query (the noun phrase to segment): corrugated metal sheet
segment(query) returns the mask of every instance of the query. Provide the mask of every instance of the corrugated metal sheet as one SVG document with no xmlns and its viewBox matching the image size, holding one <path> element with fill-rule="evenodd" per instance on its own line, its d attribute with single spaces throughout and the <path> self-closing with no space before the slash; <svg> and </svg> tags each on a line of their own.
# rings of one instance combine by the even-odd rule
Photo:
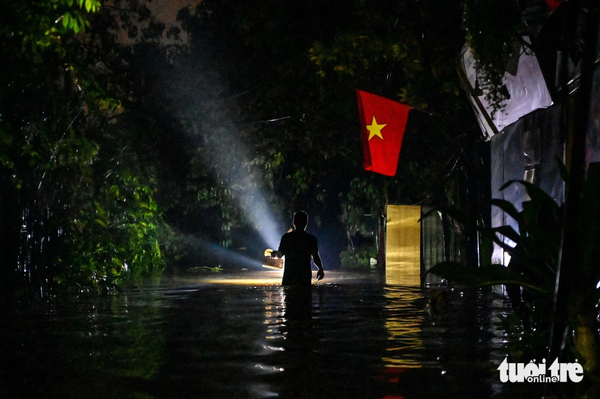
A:
<svg viewBox="0 0 600 399">
<path fill-rule="evenodd" d="M 505 128 L 502 133 L 494 136 L 491 141 L 491 180 L 492 198 L 508 200 L 520 211 L 524 201 L 528 200 L 524 187 L 519 184 L 514 184 L 500 192 L 500 187 L 506 182 L 513 180 L 528 180 L 540 187 L 548 193 L 561 205 L 564 201 L 564 185 L 560 176 L 558 164 L 556 158 L 563 159 L 564 147 L 560 132 L 560 107 L 554 106 L 548 109 L 536 111 L 524 117 L 515 123 Z M 498 208 L 493 207 L 491 218 L 493 227 L 509 225 L 518 231 L 517 223 Z M 496 246 L 492 256 L 492 262 L 507 265 L 510 258 L 501 248 Z"/>
</svg>

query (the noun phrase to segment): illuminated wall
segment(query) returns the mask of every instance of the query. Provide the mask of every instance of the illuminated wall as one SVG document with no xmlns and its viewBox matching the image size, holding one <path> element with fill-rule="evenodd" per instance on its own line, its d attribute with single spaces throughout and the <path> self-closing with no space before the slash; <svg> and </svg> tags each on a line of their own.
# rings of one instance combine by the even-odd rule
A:
<svg viewBox="0 0 600 399">
<path fill-rule="evenodd" d="M 421 216 L 421 206 L 393 205 L 388 205 L 386 209 L 387 214 L 386 233 L 386 283 L 390 285 L 419 286 L 421 281 L 420 276 L 420 242 L 421 228 L 419 220 Z"/>
</svg>

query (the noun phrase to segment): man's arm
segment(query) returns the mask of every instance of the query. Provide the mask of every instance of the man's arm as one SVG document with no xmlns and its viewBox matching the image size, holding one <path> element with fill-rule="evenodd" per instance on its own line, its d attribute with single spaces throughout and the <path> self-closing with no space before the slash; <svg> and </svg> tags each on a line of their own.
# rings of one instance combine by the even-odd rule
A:
<svg viewBox="0 0 600 399">
<path fill-rule="evenodd" d="M 277 251 L 272 251 L 271 253 L 271 257 L 275 257 L 282 258 L 285 254 L 285 248 L 284 250 L 285 244 L 285 235 L 281 238 L 279 246 Z"/>
<path fill-rule="evenodd" d="M 320 280 L 324 278 L 324 271 L 322 261 L 319 253 L 318 250 L 311 256 L 313 256 L 313 260 L 318 269 L 317 276 L 317 280 Z"/>
</svg>

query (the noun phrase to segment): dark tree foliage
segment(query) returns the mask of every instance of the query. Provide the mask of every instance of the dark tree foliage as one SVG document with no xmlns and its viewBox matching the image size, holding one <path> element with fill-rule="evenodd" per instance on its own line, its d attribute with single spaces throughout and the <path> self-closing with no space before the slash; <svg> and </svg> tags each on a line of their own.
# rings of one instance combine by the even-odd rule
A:
<svg viewBox="0 0 600 399">
<path fill-rule="evenodd" d="M 348 29 L 337 32 L 334 39 L 316 41 L 310 51 L 311 59 L 319 68 L 320 75 L 326 78 L 334 74 L 339 81 L 403 102 L 417 108 L 411 115 L 404 141 L 397 175 L 392 179 L 376 175 L 358 174 L 344 203 L 349 229 L 365 230 L 363 213 L 381 214 L 385 203 L 443 206 L 450 205 L 471 209 L 476 213 L 480 203 L 487 193 L 485 183 L 487 179 L 485 155 L 486 147 L 481 141 L 470 108 L 461 92 L 456 71 L 456 61 L 465 40 L 463 28 L 463 3 L 459 1 L 443 2 L 428 1 L 408 2 L 379 2 L 361 1 L 355 3 Z"/>
<path fill-rule="evenodd" d="M 101 7 L 95 0 L 17 3 L 5 7 L 0 41 L 3 63 L 1 80 L 0 159 L 2 163 L 0 204 L 4 283 L 25 292 L 45 292 L 63 287 L 79 290 L 112 288 L 124 283 L 127 277 L 165 268 L 165 257 L 189 235 L 225 247 L 247 246 L 238 236 L 256 236 L 256 225 L 246 210 L 262 198 L 281 223 L 288 225 L 292 211 L 303 208 L 311 215 L 311 225 L 320 230 L 331 253 L 324 263 L 334 268 L 347 244 L 346 233 L 369 232 L 363 214 L 381 215 L 385 203 L 468 205 L 479 200 L 481 171 L 471 113 L 459 90 L 453 61 L 464 41 L 461 2 L 412 2 L 340 1 L 316 2 L 208 1 L 178 11 L 179 28 L 168 29 L 151 14 L 144 1 L 114 1 Z M 359 88 L 399 100 L 420 109 L 411 122 L 415 134 L 407 134 L 397 176 L 392 179 L 363 172 L 355 89 Z M 194 257 L 207 262 L 208 252 Z"/>
<path fill-rule="evenodd" d="M 478 137 L 470 109 L 460 91 L 454 62 L 464 42 L 461 2 L 310 2 L 299 5 L 284 3 L 203 1 L 196 9 L 187 8 L 180 11 L 179 20 L 192 39 L 190 53 L 186 55 L 186 62 L 214 77 L 211 81 L 213 92 L 226 108 L 231 121 L 235 121 L 237 135 L 252 152 L 254 163 L 265 176 L 267 188 L 272 187 L 273 199 L 279 201 L 281 215 L 303 207 L 315 216 L 318 224 L 342 219 L 349 233 L 371 229 L 364 224 L 364 214 L 381 214 L 385 202 L 411 204 L 446 204 L 448 197 L 453 204 L 467 204 L 479 200 L 485 188 L 478 185 L 484 172 L 480 166 Z M 402 101 L 420 109 L 412 121 L 413 133 L 406 136 L 398 174 L 393 180 L 361 171 L 361 148 L 355 92 L 359 88 Z M 214 125 L 205 124 L 206 128 L 197 131 L 204 141 L 214 133 Z M 196 92 L 184 100 L 185 105 L 193 103 Z M 472 184 L 471 197 L 466 196 L 467 184 Z M 196 112 L 192 118 L 207 118 Z"/>
<path fill-rule="evenodd" d="M 163 269 L 166 238 L 170 233 L 162 219 L 154 197 L 157 189 L 156 172 L 148 152 L 152 142 L 152 129 L 144 131 L 121 123 L 122 102 L 128 95 L 120 81 L 119 70 L 123 61 L 116 56 L 118 48 L 108 28 L 116 22 L 102 13 L 95 19 L 90 13 L 100 12 L 100 3 L 94 0 L 66 1 L 12 2 L 3 7 L 3 21 L 0 33 L 0 54 L 3 63 L 0 85 L 0 144 L 1 178 L 0 211 L 2 230 L 1 270 L 2 290 L 7 296 L 44 297 L 65 291 L 84 292 L 90 289 L 104 291 L 123 284 L 125 278 Z"/>
<path fill-rule="evenodd" d="M 337 216 L 340 212 L 338 196 L 345 191 L 351 177 L 358 173 L 360 166 L 360 143 L 355 120 L 354 87 L 342 87 L 331 81 L 326 88 L 309 58 L 309 50 L 316 39 L 332 35 L 344 21 L 342 4 L 332 3 L 325 6 L 317 2 L 299 5 L 255 2 L 207 2 L 194 9 L 182 9 L 178 15 L 183 27 L 191 38 L 189 51 L 178 54 L 174 63 L 177 79 L 168 81 L 161 99 L 184 124 L 188 135 L 198 146 L 190 160 L 190 171 L 186 176 L 186 192 L 180 192 L 181 198 L 195 193 L 204 208 L 219 210 L 223 230 L 222 241 L 227 245 L 235 245 L 235 233 L 249 224 L 248 216 L 239 204 L 258 191 L 266 197 L 272 210 L 282 223 L 289 225 L 292 211 L 305 208 L 311 216 L 311 226 L 325 230 L 332 236 L 344 238 Z M 344 244 L 335 238 L 330 246 L 343 249 Z M 329 266 L 339 262 L 339 255 L 331 256 Z M 184 208 L 178 207 L 172 214 L 183 212 Z"/>
</svg>

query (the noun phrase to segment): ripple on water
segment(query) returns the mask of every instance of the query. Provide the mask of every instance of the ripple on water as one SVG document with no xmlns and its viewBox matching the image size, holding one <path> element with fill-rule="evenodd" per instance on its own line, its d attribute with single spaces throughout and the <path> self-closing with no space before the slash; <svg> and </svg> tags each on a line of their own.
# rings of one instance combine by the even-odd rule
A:
<svg viewBox="0 0 600 399">
<path fill-rule="evenodd" d="M 342 278 L 304 290 L 285 289 L 269 280 L 263 285 L 256 276 L 252 284 L 180 281 L 80 303 L 54 312 L 46 318 L 24 317 L 15 320 L 3 334 L 6 363 L 14 366 L 2 375 L 11 385 L 0 388 L 0 397 L 23 397 L 32 393 L 43 397 L 188 398 L 213 398 L 296 397 L 319 398 L 448 397 L 491 397 L 494 387 L 494 370 L 504 357 L 504 336 L 494 325 L 505 308 L 502 301 L 487 295 L 449 291 L 443 295 L 444 301 L 433 313 L 427 303 L 436 290 L 384 285 L 364 279 Z M 32 375 L 38 376 L 32 386 Z"/>
</svg>

